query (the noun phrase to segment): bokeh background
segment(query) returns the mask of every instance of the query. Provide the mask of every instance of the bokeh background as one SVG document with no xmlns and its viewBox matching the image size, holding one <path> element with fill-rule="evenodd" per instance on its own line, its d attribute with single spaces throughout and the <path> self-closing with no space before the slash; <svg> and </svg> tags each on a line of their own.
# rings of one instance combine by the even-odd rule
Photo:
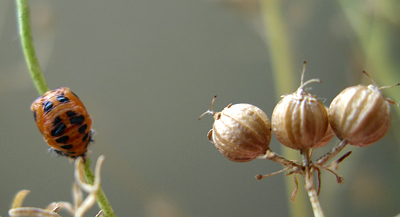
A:
<svg viewBox="0 0 400 217">
<path fill-rule="evenodd" d="M 34 40 L 41 65 L 50 88 L 68 86 L 81 98 L 92 117 L 96 132 L 89 156 L 94 161 L 100 155 L 107 156 L 102 171 L 102 186 L 117 215 L 145 217 L 290 216 L 292 204 L 287 197 L 286 180 L 293 181 L 293 176 L 286 177 L 282 174 L 258 181 L 253 176 L 273 172 L 282 168 L 278 163 L 258 159 L 248 163 L 233 163 L 222 156 L 207 139 L 206 135 L 213 122 L 212 116 L 197 117 L 209 108 L 212 97 L 218 94 L 213 110 L 220 111 L 230 103 L 248 103 L 258 106 L 270 117 L 279 95 L 295 91 L 299 83 L 303 59 L 307 61 L 306 79 L 320 78 L 324 83 L 309 85 L 309 91 L 318 96 L 328 107 L 332 99 L 346 86 L 371 82 L 359 73 L 365 68 L 381 86 L 400 82 L 400 26 L 400 3 L 395 0 L 322 1 L 310 0 L 264 1 L 278 6 L 282 24 L 275 27 L 263 25 L 265 12 L 257 1 L 243 0 L 95 1 L 65 1 L 31 0 L 31 8 Z M 2 0 L 0 6 L 0 214 L 5 217 L 15 193 L 22 189 L 31 190 L 23 206 L 45 207 L 52 201 L 72 201 L 73 166 L 68 159 L 47 153 L 47 147 L 33 120 L 29 105 L 39 96 L 28 73 L 20 46 L 14 1 Z M 394 216 L 400 213 L 400 173 L 398 129 L 400 108 L 393 106 L 393 118 L 391 132 L 382 140 L 367 148 L 346 148 L 343 152 L 353 150 L 353 154 L 341 164 L 339 172 L 346 180 L 340 185 L 336 184 L 334 176 L 326 172 L 322 173 L 321 205 L 328 216 Z M 271 48 L 271 34 L 278 30 L 284 30 L 289 41 L 290 64 L 295 84 L 289 92 L 277 92 L 275 65 L 286 58 L 276 59 Z M 306 207 L 301 216 L 311 216 L 310 206 L 301 185 L 295 204 L 303 202 Z M 399 88 L 393 88 L 383 93 L 400 102 Z M 315 151 L 316 158 L 330 149 L 338 140 L 333 140 L 327 147 Z M 274 138 L 270 148 L 279 153 L 285 153 Z M 99 208 L 95 207 L 84 216 L 94 216 Z M 59 214 L 69 216 L 64 211 Z"/>
</svg>

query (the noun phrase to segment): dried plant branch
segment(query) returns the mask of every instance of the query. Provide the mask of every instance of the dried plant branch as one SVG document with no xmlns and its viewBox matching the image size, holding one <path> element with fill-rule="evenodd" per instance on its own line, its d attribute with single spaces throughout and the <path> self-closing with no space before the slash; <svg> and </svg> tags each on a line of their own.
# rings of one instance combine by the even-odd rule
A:
<svg viewBox="0 0 400 217">
<path fill-rule="evenodd" d="M 321 157 L 314 162 L 317 164 L 322 165 L 324 164 L 331 159 L 337 155 L 348 143 L 348 141 L 346 140 L 342 140 L 329 152 Z"/>
<path fill-rule="evenodd" d="M 324 214 L 321 207 L 318 197 L 318 193 L 315 187 L 314 182 L 313 175 L 314 169 L 311 162 L 310 158 L 311 152 L 310 154 L 311 149 L 307 149 L 302 151 L 303 162 L 307 165 L 305 165 L 305 187 L 308 193 L 309 199 L 312 206 L 313 212 L 315 217 L 324 217 Z"/>
<path fill-rule="evenodd" d="M 285 166 L 286 167 L 296 170 L 298 169 L 296 168 L 301 168 L 301 165 L 293 161 L 288 160 L 285 158 L 281 156 L 269 149 L 266 152 L 266 154 L 258 157 L 258 159 L 266 159 L 271 160 L 275 162 L 279 163 Z"/>
</svg>

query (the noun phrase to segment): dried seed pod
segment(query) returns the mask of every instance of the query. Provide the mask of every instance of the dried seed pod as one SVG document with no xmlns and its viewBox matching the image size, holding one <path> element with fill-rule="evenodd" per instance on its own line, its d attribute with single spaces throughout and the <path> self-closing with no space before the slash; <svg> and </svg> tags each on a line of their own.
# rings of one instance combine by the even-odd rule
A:
<svg viewBox="0 0 400 217">
<path fill-rule="evenodd" d="M 323 138 L 316 144 L 312 147 L 315 148 L 313 149 L 325 146 L 335 135 L 335 134 L 330 125 L 328 125 L 328 129 L 325 134 Z"/>
<path fill-rule="evenodd" d="M 305 63 L 304 61 L 301 84 L 297 91 L 291 94 L 283 96 L 283 98 L 275 107 L 271 117 L 272 131 L 280 143 L 290 148 L 299 150 L 312 148 L 315 145 L 324 137 L 327 131 L 329 122 L 327 112 L 325 106 L 314 96 L 305 91 L 304 88 L 307 84 L 314 82 L 321 82 L 317 79 L 312 79 L 304 83 L 303 80 L 305 69 Z"/>
<path fill-rule="evenodd" d="M 334 98 L 329 108 L 329 118 L 331 127 L 339 139 L 346 140 L 352 145 L 363 147 L 367 146 L 381 139 L 388 131 L 391 119 L 389 103 L 394 103 L 394 102 L 385 98 L 379 90 L 386 87 L 378 88 L 372 79 L 373 84 L 366 86 L 359 85 L 346 88 Z"/>
<path fill-rule="evenodd" d="M 314 146 L 313 148 L 317 148 L 325 146 L 335 135 L 335 134 L 330 125 L 331 124 L 328 124 L 328 128 L 323 138 L 315 145 Z M 327 113 L 328 115 L 328 109 L 329 108 L 325 107 Z M 328 116 L 329 118 L 329 115 Z"/>
<path fill-rule="evenodd" d="M 269 147 L 271 136 L 271 127 L 270 122 L 266 114 L 262 110 L 255 106 L 248 104 L 241 104 L 229 105 L 220 112 L 214 112 L 212 109 L 212 105 L 216 96 L 215 96 L 211 105 L 211 109 L 205 113 L 211 113 L 214 118 L 213 130 L 212 128 L 208 133 L 208 138 L 223 155 L 232 161 L 239 162 L 248 162 L 264 154 Z"/>
</svg>

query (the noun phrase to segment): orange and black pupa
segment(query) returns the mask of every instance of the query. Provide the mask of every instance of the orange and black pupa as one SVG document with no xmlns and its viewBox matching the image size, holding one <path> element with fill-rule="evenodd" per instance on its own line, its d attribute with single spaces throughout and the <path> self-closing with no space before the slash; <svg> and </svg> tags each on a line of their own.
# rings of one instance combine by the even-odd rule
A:
<svg viewBox="0 0 400 217">
<path fill-rule="evenodd" d="M 38 98 L 32 103 L 31 108 L 34 114 L 34 118 L 37 125 L 45 140 L 50 147 L 50 149 L 55 151 L 57 154 L 74 158 L 81 156 L 85 156 L 88 146 L 91 141 L 92 131 L 91 132 L 92 122 L 91 118 L 81 100 L 68 88 L 63 87 L 47 92 Z"/>
</svg>

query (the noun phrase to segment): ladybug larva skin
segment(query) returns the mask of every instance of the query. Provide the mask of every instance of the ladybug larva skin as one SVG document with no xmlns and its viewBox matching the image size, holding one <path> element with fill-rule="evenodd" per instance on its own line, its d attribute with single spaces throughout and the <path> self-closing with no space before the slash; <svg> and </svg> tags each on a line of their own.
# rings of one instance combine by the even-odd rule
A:
<svg viewBox="0 0 400 217">
<path fill-rule="evenodd" d="M 85 155 L 89 144 L 91 140 L 91 131 L 92 121 L 90 116 L 87 112 L 85 107 L 78 97 L 66 87 L 62 87 L 57 89 L 49 91 L 35 100 L 30 107 L 33 112 L 35 121 L 46 142 L 57 154 L 74 158 Z"/>
</svg>

